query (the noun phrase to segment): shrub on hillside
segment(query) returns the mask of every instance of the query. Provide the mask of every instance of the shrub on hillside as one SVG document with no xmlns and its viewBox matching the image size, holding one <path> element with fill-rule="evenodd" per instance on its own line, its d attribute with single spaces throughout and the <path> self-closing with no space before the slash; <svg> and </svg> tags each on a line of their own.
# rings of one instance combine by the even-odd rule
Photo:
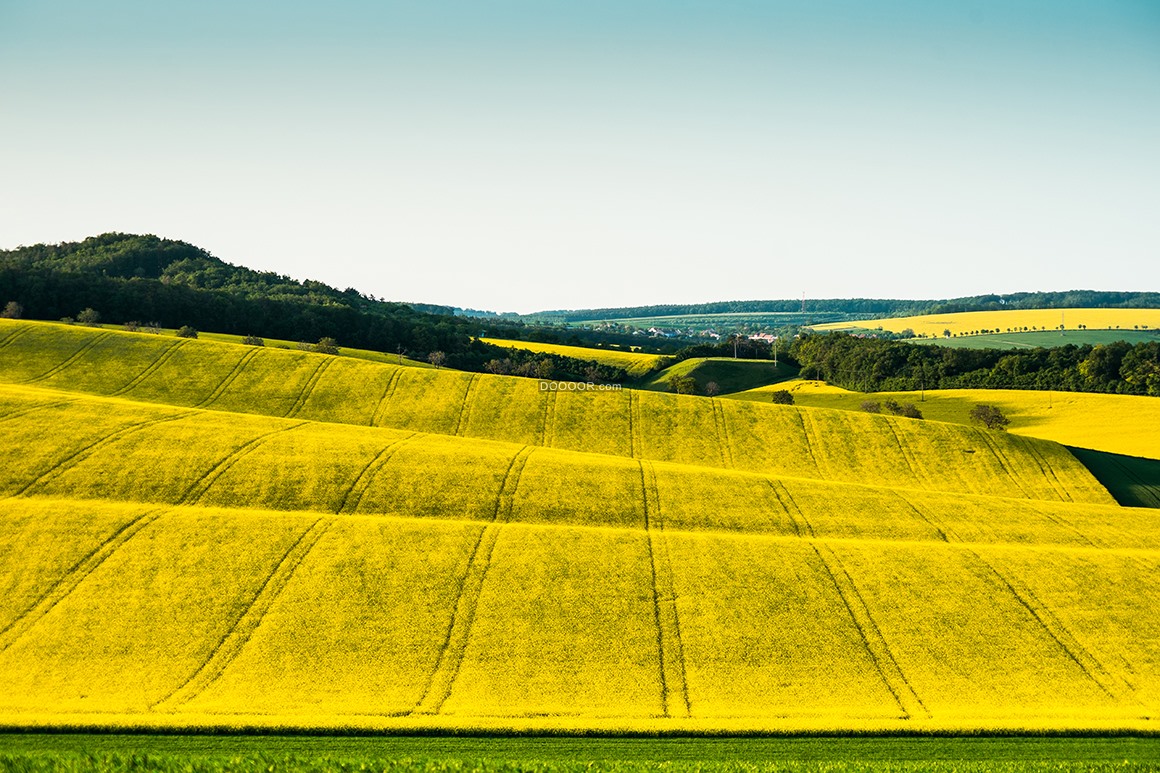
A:
<svg viewBox="0 0 1160 773">
<path fill-rule="evenodd" d="M 264 346 L 264 340 L 260 337 L 252 335 L 247 335 L 242 338 L 241 344 L 253 346 Z"/>
<path fill-rule="evenodd" d="M 77 315 L 76 320 L 78 323 L 86 325 L 98 325 L 102 316 L 96 311 L 90 307 L 84 309 Z"/>
<path fill-rule="evenodd" d="M 984 404 L 976 405 L 970 412 L 969 416 L 972 421 L 979 423 L 992 430 L 1002 430 L 1009 424 L 1009 420 L 998 407 Z"/>
<path fill-rule="evenodd" d="M 17 319 L 21 318 L 23 312 L 23 308 L 17 301 L 9 301 L 6 305 L 2 312 L 0 312 L 0 318 Z"/>
<path fill-rule="evenodd" d="M 795 401 L 792 393 L 783 389 L 774 391 L 771 396 L 772 403 L 782 405 L 793 405 Z"/>
<path fill-rule="evenodd" d="M 185 338 L 194 339 L 198 338 L 198 331 L 189 325 L 184 325 L 176 331 L 176 336 L 180 338 Z"/>
</svg>

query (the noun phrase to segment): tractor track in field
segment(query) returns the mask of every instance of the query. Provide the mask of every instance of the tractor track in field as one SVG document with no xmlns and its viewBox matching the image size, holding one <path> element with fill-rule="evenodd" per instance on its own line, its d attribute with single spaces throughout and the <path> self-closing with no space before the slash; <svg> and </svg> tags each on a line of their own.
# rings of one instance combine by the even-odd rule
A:
<svg viewBox="0 0 1160 773">
<path fill-rule="evenodd" d="M 48 370 L 37 376 L 18 382 L 25 385 L 34 384 L 50 378 L 71 366 L 102 341 L 111 336 L 112 332 L 103 332 L 91 337 L 85 342 L 71 355 Z"/>
<path fill-rule="evenodd" d="M 27 608 L 0 630 L 0 652 L 5 651 L 70 595 L 80 584 L 97 570 L 115 553 L 138 533 L 161 517 L 168 510 L 160 508 L 150 510 L 123 524 L 87 554 L 71 566 L 57 581 L 53 583 Z"/>
<path fill-rule="evenodd" d="M 766 478 L 767 482 L 775 497 L 789 519 L 798 537 L 805 537 L 807 530 L 809 538 L 817 538 L 813 527 L 803 511 L 793 498 L 784 483 Z"/>
<path fill-rule="evenodd" d="M 68 400 L 60 401 L 49 403 L 44 403 L 25 408 L 20 408 L 5 414 L 0 415 L 0 423 L 15 420 L 31 413 L 42 410 L 48 410 L 68 406 L 77 402 L 77 400 Z"/>
<path fill-rule="evenodd" d="M 457 588 L 454 608 L 448 624 L 436 663 L 419 697 L 409 714 L 435 715 L 439 713 L 450 696 L 461 669 L 474 624 L 487 575 L 492 565 L 492 557 L 503 526 L 510 518 L 520 480 L 528 458 L 537 449 L 526 445 L 511 460 L 497 495 L 493 520 L 481 529 L 472 549 Z"/>
<path fill-rule="evenodd" d="M 126 437 L 164 423 L 179 421 L 197 415 L 197 411 L 186 411 L 176 414 L 146 421 L 119 429 L 80 448 L 54 464 L 35 478 L 16 491 L 10 496 L 23 496 L 34 487 L 46 485 L 76 464 L 82 462 L 101 449 Z"/>
<path fill-rule="evenodd" d="M 665 535 L 662 509 L 654 464 L 647 462 L 640 462 L 643 495 L 646 537 L 649 555 L 654 619 L 656 626 L 662 705 L 665 717 L 689 717 L 691 710 L 687 681 L 687 667 L 685 661 L 671 560 Z"/>
<path fill-rule="evenodd" d="M 381 470 L 401 447 L 416 437 L 420 433 L 412 432 L 388 445 L 381 450 L 365 465 L 346 492 L 336 511 L 337 514 L 349 514 L 357 512 L 366 493 Z M 353 504 L 350 502 L 353 496 Z"/>
<path fill-rule="evenodd" d="M 18 339 L 32 330 L 31 326 L 22 326 L 13 331 L 0 340 L 0 350 L 5 348 Z"/>
<path fill-rule="evenodd" d="M 630 457 L 634 459 L 641 459 L 643 455 L 643 434 L 641 424 L 640 397 L 632 390 L 628 390 L 628 420 L 630 440 Z"/>
<path fill-rule="evenodd" d="M 870 612 L 869 608 L 853 580 L 837 555 L 828 545 L 811 542 L 811 546 L 826 572 L 858 633 L 866 651 L 884 684 L 902 713 L 904 719 L 912 719 L 919 713 L 929 719 L 931 714 L 903 672 L 883 634 Z"/>
<path fill-rule="evenodd" d="M 239 656 L 303 562 L 334 523 L 333 518 L 317 518 L 285 552 L 266 577 L 250 602 L 212 649 L 200 666 L 178 687 L 150 707 L 151 711 L 166 710 L 171 711 L 193 699 L 219 679 L 232 662 Z"/>
<path fill-rule="evenodd" d="M 188 339 L 180 339 L 166 349 L 139 374 L 123 386 L 110 394 L 110 396 L 120 396 L 134 389 L 162 367 L 175 355 L 178 350 L 188 343 Z"/>
<path fill-rule="evenodd" d="M 903 441 L 897 429 L 896 421 L 887 418 L 886 423 L 899 449 L 900 454 L 911 474 L 911 476 L 916 482 L 922 479 L 916 464 L 916 460 L 909 451 L 907 446 Z"/>
<path fill-rule="evenodd" d="M 179 504 L 193 505 L 198 503 L 206 494 L 216 481 L 244 457 L 251 453 L 272 436 L 290 432 L 309 423 L 304 421 L 292 425 L 267 432 L 249 440 L 220 460 L 204 475 L 189 486 L 177 500 Z"/>
<path fill-rule="evenodd" d="M 540 446 L 548 448 L 552 447 L 552 443 L 555 435 L 555 415 L 557 406 L 558 392 L 552 391 L 548 391 L 544 398 L 544 407 L 542 425 L 540 436 Z"/>
<path fill-rule="evenodd" d="M 966 549 L 997 579 L 1001 585 L 1035 621 L 1066 657 L 1070 660 L 1108 697 L 1115 700 L 1120 697 L 1113 688 L 1119 680 L 1073 635 L 1067 627 L 1054 613 L 1030 588 L 1016 578 L 1002 571 L 971 547 Z M 1123 684 L 1127 692 L 1131 693 L 1131 688 Z"/>
<path fill-rule="evenodd" d="M 371 426 L 376 427 L 384 426 L 381 419 L 385 418 L 386 410 L 394 394 L 403 371 L 402 366 L 399 366 L 391 375 L 384 388 L 383 393 L 378 402 L 371 418 Z"/>
<path fill-rule="evenodd" d="M 725 469 L 734 469 L 735 467 L 727 422 L 723 404 L 718 398 L 711 398 L 711 403 L 722 466 Z"/>
<path fill-rule="evenodd" d="M 455 428 L 451 434 L 455 436 L 463 436 L 467 429 L 472 407 L 473 399 L 477 391 L 481 374 L 475 373 L 470 376 L 467 383 L 461 403 Z"/>
<path fill-rule="evenodd" d="M 1021 438 L 1014 442 L 1021 446 L 1024 452 L 1038 467 L 1043 478 L 1053 487 L 1060 497 L 1061 501 L 1070 502 L 1074 500 L 1067 488 L 1059 478 L 1054 469 L 1042 454 L 1036 444 Z M 1020 436 L 1009 436 L 1013 438 Z"/>
<path fill-rule="evenodd" d="M 937 523 L 917 506 L 907 497 L 897 489 L 889 490 L 895 497 L 901 501 L 914 513 L 931 528 L 935 530 L 942 542 L 950 543 L 949 533 L 944 524 Z M 959 537 L 955 535 L 955 541 L 960 542 L 964 541 Z"/>
<path fill-rule="evenodd" d="M 1038 514 L 1043 516 L 1048 520 L 1063 529 L 1077 534 L 1087 545 L 1094 548 L 1101 549 L 1101 545 L 1098 545 L 1077 527 L 1046 509 L 1034 511 Z"/>
<path fill-rule="evenodd" d="M 984 430 L 976 429 L 975 432 L 991 450 L 993 456 L 1003 471 L 1014 484 L 1014 485 L 1022 494 L 1023 498 L 1032 499 L 1036 499 L 1026 488 L 1021 481 L 1019 476 L 1015 474 L 1010 461 L 990 435 Z"/>
<path fill-rule="evenodd" d="M 319 381 L 328 369 L 337 361 L 337 357 L 329 357 L 321 362 L 319 364 L 311 374 L 297 396 L 295 402 L 287 412 L 283 418 L 292 418 L 297 416 L 300 411 L 304 408 L 309 398 Z"/>
<path fill-rule="evenodd" d="M 801 428 L 802 436 L 808 457 L 814 463 L 817 476 L 821 478 L 829 478 L 830 476 L 823 475 L 821 460 L 816 450 L 814 440 L 811 439 L 811 429 L 813 426 L 812 418 L 807 428 L 805 412 L 799 409 L 794 411 L 798 419 L 798 422 Z"/>
<path fill-rule="evenodd" d="M 210 406 L 219 399 L 239 376 L 252 360 L 258 356 L 260 350 L 256 347 L 243 354 L 215 389 L 194 407 L 203 408 Z"/>
</svg>

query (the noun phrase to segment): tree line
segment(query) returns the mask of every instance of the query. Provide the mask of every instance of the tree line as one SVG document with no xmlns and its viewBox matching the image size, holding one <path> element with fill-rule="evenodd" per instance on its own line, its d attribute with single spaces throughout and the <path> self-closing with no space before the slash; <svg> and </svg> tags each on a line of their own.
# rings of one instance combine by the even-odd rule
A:
<svg viewBox="0 0 1160 773">
<path fill-rule="evenodd" d="M 908 391 L 939 388 L 1028 389 L 1115 393 L 1160 396 L 1160 340 L 1134 344 L 1123 342 L 1094 345 L 1075 345 L 1027 350 L 957 349 L 877 339 L 861 339 L 841 333 L 803 335 L 793 342 L 789 352 L 801 367 L 801 378 L 814 378 L 857 391 Z"/>
<path fill-rule="evenodd" d="M 83 309 L 96 310 L 104 321 L 200 330 L 301 341 L 337 340 L 344 346 L 426 358 L 433 352 L 443 352 L 452 367 L 481 372 L 491 360 L 512 362 L 511 373 L 524 376 L 526 361 L 542 362 L 546 356 L 515 352 L 483 343 L 478 337 L 517 337 L 523 326 L 500 320 L 484 320 L 418 311 L 407 305 L 374 298 L 350 288 L 341 291 L 320 282 L 294 280 L 285 276 L 231 265 L 188 243 L 146 235 L 110 233 L 76 242 L 34 245 L 0 252 L 0 304 L 9 303 L 24 318 L 51 320 L 76 317 Z M 556 378 L 579 380 L 598 371 L 603 381 L 623 382 L 628 375 L 622 370 L 572 358 L 549 356 Z"/>
</svg>

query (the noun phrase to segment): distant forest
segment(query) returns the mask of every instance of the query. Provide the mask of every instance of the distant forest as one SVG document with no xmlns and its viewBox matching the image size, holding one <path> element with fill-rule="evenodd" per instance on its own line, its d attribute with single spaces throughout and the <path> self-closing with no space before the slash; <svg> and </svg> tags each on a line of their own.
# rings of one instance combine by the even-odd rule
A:
<svg viewBox="0 0 1160 773">
<path fill-rule="evenodd" d="M 151 324 L 172 328 L 186 326 L 207 331 L 311 342 L 330 336 L 343 346 L 393 353 L 400 352 L 421 359 L 434 352 L 443 352 L 450 367 L 480 371 L 500 360 L 512 373 L 576 380 L 624 381 L 628 375 L 621 369 L 570 358 L 504 349 L 479 342 L 476 337 L 527 338 L 530 334 L 522 322 L 427 313 L 407 305 L 366 296 L 351 287 L 342 291 L 317 281 L 299 281 L 271 272 L 260 272 L 226 263 L 194 245 L 151 235 L 110 233 L 76 242 L 34 245 L 0 252 L 0 308 L 13 301 L 26 318 L 49 320 L 76 317 L 85 307 L 96 310 L 104 322 Z"/>
<path fill-rule="evenodd" d="M 857 299 L 805 299 L 807 313 L 825 312 L 889 317 L 962 312 L 1051 308 L 1160 308 L 1160 292 L 1111 292 L 1076 290 L 1063 292 L 1018 293 L 1006 295 L 985 295 L 943 300 Z M 728 301 L 698 304 L 674 305 L 670 304 L 632 307 L 550 311 L 540 312 L 530 317 L 563 322 L 670 316 L 688 316 L 714 314 L 801 312 L 802 299 Z"/>
<path fill-rule="evenodd" d="M 790 346 L 790 355 L 801 367 L 801 377 L 819 379 L 849 389 L 866 392 L 966 388 L 1080 391 L 1160 396 L 1160 340 L 1132 345 L 1123 341 L 1104 345 L 1068 345 L 1055 348 L 1011 351 L 943 348 L 911 344 L 897 341 L 859 338 L 840 333 L 803 335 Z"/>
</svg>

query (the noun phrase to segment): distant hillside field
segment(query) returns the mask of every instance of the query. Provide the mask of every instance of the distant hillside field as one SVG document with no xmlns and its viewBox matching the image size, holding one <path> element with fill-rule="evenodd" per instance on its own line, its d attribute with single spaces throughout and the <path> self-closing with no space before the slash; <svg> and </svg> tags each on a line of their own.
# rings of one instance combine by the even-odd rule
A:
<svg viewBox="0 0 1160 773">
<path fill-rule="evenodd" d="M 595 348 L 504 339 L 484 338 L 483 342 L 501 347 L 521 349 L 534 352 L 560 355 L 581 360 L 589 360 L 614 367 L 623 368 L 631 377 L 640 377 L 659 367 L 667 358 L 661 355 L 649 354 L 611 349 Z"/>
<path fill-rule="evenodd" d="M 713 383 L 717 385 L 719 394 L 727 394 L 746 390 L 791 378 L 796 375 L 797 369 L 783 362 L 776 365 L 771 361 L 736 359 L 721 357 L 702 358 L 683 360 L 661 371 L 644 383 L 644 388 L 653 390 L 670 391 L 670 379 L 677 375 L 694 379 L 699 394 L 704 394 L 708 384 Z"/>
<path fill-rule="evenodd" d="M 849 391 L 819 381 L 793 381 L 732 396 L 737 399 L 765 402 L 774 388 L 791 390 L 797 404 L 804 406 L 861 411 L 861 403 L 868 400 L 882 402 L 892 399 L 900 403 L 911 402 L 919 407 L 926 419 L 970 425 L 969 411 L 978 404 L 996 405 L 1010 420 L 1008 432 L 1055 441 L 1061 444 L 1160 460 L 1160 398 L 1141 396 L 1023 390 L 927 390 L 923 398 L 919 392 L 862 393 Z"/>
<path fill-rule="evenodd" d="M 945 424 L 925 426 L 910 420 L 837 411 L 819 411 L 633 390 L 579 392 L 548 388 L 550 383 L 522 378 L 390 366 L 316 354 L 47 324 L 10 322 L 0 326 L 0 356 L 0 381 L 184 406 L 469 437 L 623 457 L 801 477 L 960 492 L 1104 502 L 1112 500 L 1071 455 L 1054 444 Z M 1045 464 L 1057 470 L 1050 478 L 1041 474 Z M 1067 493 L 1059 491 L 1059 480 L 1069 481 Z"/>
<path fill-rule="evenodd" d="M 1091 330 L 1112 329 L 1130 331 L 1160 328 L 1160 309 L 1110 308 L 1069 308 L 1065 309 L 1047 309 L 970 312 L 878 319 L 866 324 L 848 323 L 820 324 L 811 326 L 816 330 L 825 331 L 860 329 L 881 329 L 893 332 L 901 332 L 908 329 L 921 336 L 941 337 L 947 329 L 954 335 L 973 335 L 982 332 L 1004 333 L 1019 332 L 1025 329 L 1059 330 L 1061 325 L 1067 330 L 1078 330 L 1082 325 Z"/>
<path fill-rule="evenodd" d="M 1121 507 L 1074 456 L 1055 442 L 953 424 L 827 409 L 623 390 L 570 391 L 555 382 L 392 365 L 304 352 L 32 322 L 0 321 L 0 427 L 7 451 L 0 482 L 0 722 L 10 727 L 173 728 L 298 730 L 668 732 L 1155 730 L 1160 700 L 1160 521 L 1151 510 Z"/>
<path fill-rule="evenodd" d="M 1147 330 L 1087 330 L 1045 331 L 1018 333 L 1005 333 L 951 337 L 922 338 L 908 339 L 912 342 L 954 348 L 1019 350 L 1020 349 L 1051 348 L 1070 345 L 1083 346 L 1107 345 L 1114 342 L 1123 341 L 1134 344 L 1160 340 L 1160 327 Z"/>
</svg>

